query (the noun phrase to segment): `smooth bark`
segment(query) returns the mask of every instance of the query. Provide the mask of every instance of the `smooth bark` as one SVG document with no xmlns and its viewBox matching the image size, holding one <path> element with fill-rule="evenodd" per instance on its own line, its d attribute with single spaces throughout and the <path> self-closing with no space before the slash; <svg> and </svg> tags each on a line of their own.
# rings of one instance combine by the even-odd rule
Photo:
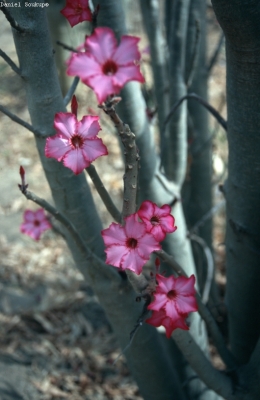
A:
<svg viewBox="0 0 260 400">
<path fill-rule="evenodd" d="M 225 188 L 225 195 L 227 203 L 227 224 L 226 243 L 227 265 L 227 287 L 226 300 L 229 316 L 229 325 L 231 349 L 240 362 L 244 363 L 248 360 L 260 335 L 260 293 L 259 289 L 260 281 L 259 256 L 260 252 L 260 210 L 259 206 L 260 190 L 260 134 L 259 98 L 260 88 L 260 11 L 259 2 L 255 0 L 246 1 L 234 0 L 228 2 L 221 0 L 212 1 L 218 19 L 226 36 L 228 133 L 229 155 L 228 161 L 229 173 Z"/>
</svg>

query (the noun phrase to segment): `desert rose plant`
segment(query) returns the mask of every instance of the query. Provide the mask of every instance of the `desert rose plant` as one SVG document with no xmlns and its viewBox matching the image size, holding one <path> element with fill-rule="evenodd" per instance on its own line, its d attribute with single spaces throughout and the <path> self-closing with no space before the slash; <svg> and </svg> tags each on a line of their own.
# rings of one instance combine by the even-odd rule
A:
<svg viewBox="0 0 260 400">
<path fill-rule="evenodd" d="M 91 32 L 78 47 L 63 46 L 71 52 L 66 63 L 67 74 L 75 78 L 66 96 L 62 98 L 49 35 L 45 10 L 37 7 L 29 9 L 22 0 L 20 8 L 1 7 L 12 27 L 19 63 L 19 67 L 1 50 L 1 55 L 13 70 L 24 79 L 32 125 L 27 124 L 2 106 L 0 110 L 34 133 L 41 162 L 51 189 L 55 207 L 29 190 L 25 170 L 20 166 L 20 190 L 25 197 L 42 207 L 36 211 L 26 210 L 20 230 L 36 240 L 52 225 L 46 211 L 59 222 L 76 264 L 98 297 L 125 354 L 130 369 L 145 400 L 228 399 L 254 400 L 259 398 L 260 351 L 259 340 L 259 263 L 253 253 L 258 254 L 259 214 L 255 197 L 259 198 L 259 113 L 253 101 L 259 94 L 259 25 L 253 11 L 258 15 L 256 0 L 246 5 L 239 1 L 214 0 L 214 6 L 227 38 L 229 137 L 229 177 L 222 190 L 227 200 L 229 224 L 227 237 L 229 272 L 227 286 L 228 311 L 230 319 L 230 346 L 226 343 L 207 304 L 214 305 L 219 299 L 214 283 L 211 247 L 211 209 L 210 138 L 207 122 L 208 110 L 227 130 L 227 123 L 206 100 L 205 25 L 205 0 L 165 2 L 165 27 L 160 26 L 159 1 L 140 0 L 145 29 L 149 40 L 156 110 L 147 110 L 140 85 L 145 84 L 138 38 L 127 33 L 122 2 L 101 0 L 90 4 L 87 0 L 67 1 L 61 12 L 72 28 L 83 21 L 89 21 Z M 122 210 L 118 210 L 92 163 L 98 158 L 107 156 L 108 151 L 101 138 L 102 126 L 99 116 L 86 114 L 79 118 L 76 92 L 79 79 L 94 92 L 100 109 L 115 126 L 125 165 Z M 88 173 L 114 222 L 103 228 L 83 171 Z M 208 333 L 227 369 L 221 371 L 214 367 L 209 357 Z M 149 119 L 157 111 L 161 153 L 156 150 Z M 192 251 L 191 240 L 200 244 L 200 258 Z M 242 14 L 246 16 L 251 23 L 240 32 Z M 242 64 L 237 55 L 239 46 L 236 37 L 241 41 Z M 248 133 L 246 147 L 242 146 L 243 131 Z M 187 151 L 193 156 L 189 171 Z M 237 167 L 240 159 L 244 167 L 238 174 Z M 192 129 L 188 130 L 188 111 L 192 122 Z M 247 121 L 247 109 L 255 124 Z M 243 110 L 241 99 L 248 104 Z M 242 81 L 246 77 L 248 81 L 245 88 Z M 241 196 L 247 198 L 247 203 L 241 202 Z M 243 288 L 243 299 L 238 298 Z M 187 225 L 195 228 L 188 232 Z M 253 218 L 251 213 L 252 203 L 254 207 Z M 65 110 L 70 102 L 70 112 Z"/>
</svg>

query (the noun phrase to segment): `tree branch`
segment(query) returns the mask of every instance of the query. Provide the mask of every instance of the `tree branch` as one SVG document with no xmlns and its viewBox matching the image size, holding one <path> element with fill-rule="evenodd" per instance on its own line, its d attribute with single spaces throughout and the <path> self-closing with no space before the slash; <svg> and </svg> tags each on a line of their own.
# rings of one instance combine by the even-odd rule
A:
<svg viewBox="0 0 260 400">
<path fill-rule="evenodd" d="M 115 220 L 116 222 L 121 223 L 122 219 L 121 213 L 119 211 L 113 202 L 109 194 L 103 184 L 93 164 L 92 163 L 89 167 L 85 168 L 93 183 L 102 200 L 108 211 Z"/>
<path fill-rule="evenodd" d="M 158 118 L 160 134 L 162 134 L 163 123 L 168 112 L 169 102 L 167 90 L 169 79 L 166 58 L 166 44 L 162 32 L 162 28 L 160 25 L 160 11 L 159 13 L 160 6 L 158 0 L 140 0 L 140 6 L 142 14 L 142 18 L 149 41 L 151 54 L 151 60 L 154 82 L 154 91 L 158 108 Z"/>
<path fill-rule="evenodd" d="M 21 72 L 20 68 L 16 65 L 6 53 L 0 49 L 0 55 L 12 69 L 15 73 L 21 76 Z"/>
<path fill-rule="evenodd" d="M 184 96 L 174 104 L 167 117 L 164 123 L 164 129 L 165 129 L 170 120 L 172 116 L 184 100 L 190 99 L 194 99 L 196 100 L 206 108 L 217 120 L 222 127 L 227 131 L 227 120 L 226 122 L 214 107 L 213 107 L 203 99 L 195 93 L 191 93 Z"/>
<path fill-rule="evenodd" d="M 104 274 L 108 277 L 115 279 L 116 274 L 113 269 L 106 264 L 99 258 L 88 248 L 80 235 L 77 231 L 73 224 L 64 215 L 51 205 L 45 200 L 39 197 L 32 192 L 28 191 L 23 185 L 19 186 L 21 191 L 27 199 L 32 201 L 37 204 L 43 208 L 52 215 L 67 229 L 73 238 L 79 250 L 84 256 L 86 260 L 90 260 L 94 261 L 97 266 L 101 269 Z"/>
<path fill-rule="evenodd" d="M 204 288 L 202 294 L 202 302 L 203 304 L 207 304 L 209 297 L 210 292 L 212 283 L 214 276 L 214 262 L 211 250 L 204 240 L 200 237 L 194 234 L 188 234 L 188 237 L 193 241 L 194 241 L 199 244 L 199 245 L 202 249 L 206 259 L 207 269 L 207 273 L 206 280 L 204 286 Z"/>
<path fill-rule="evenodd" d="M 215 213 L 219 211 L 225 204 L 225 199 L 218 204 L 213 207 L 198 221 L 197 221 L 195 225 L 191 227 L 190 231 L 189 229 L 190 234 L 196 232 L 198 229 L 199 228 L 204 225 L 207 220 L 213 217 Z"/>
<path fill-rule="evenodd" d="M 225 38 L 223 31 L 222 32 L 219 39 L 218 43 L 214 52 L 207 68 L 207 72 L 209 75 L 216 62 L 222 46 Z"/>
<path fill-rule="evenodd" d="M 190 0 L 175 0 L 171 10 L 171 26 L 169 50 L 170 52 L 170 67 L 169 65 L 171 79 L 170 92 L 170 104 L 173 104 L 179 98 L 183 96 L 187 93 L 187 89 L 185 81 L 185 68 L 186 54 L 187 32 L 188 20 L 190 4 Z M 164 122 L 162 126 L 161 155 L 161 163 L 164 169 L 167 178 L 173 181 L 181 187 L 186 175 L 187 153 L 187 106 L 184 104 L 173 117 L 169 130 Z"/>
<path fill-rule="evenodd" d="M 18 32 L 23 33 L 27 31 L 27 30 L 18 25 L 18 24 L 15 20 L 11 15 L 7 7 L 3 6 L 1 6 L 0 9 L 4 14 L 6 18 L 12 27 L 18 31 Z"/>
<path fill-rule="evenodd" d="M 125 161 L 124 189 L 124 199 L 122 215 L 122 224 L 124 224 L 124 218 L 136 212 L 136 203 L 137 185 L 138 167 L 138 163 L 140 159 L 135 141 L 135 135 L 131 131 L 128 125 L 123 122 L 118 115 L 115 110 L 114 105 L 122 99 L 119 98 L 114 98 L 103 106 L 98 106 L 103 109 L 106 114 L 108 114 L 111 119 L 114 123 L 125 150 L 124 149 Z"/>
<path fill-rule="evenodd" d="M 80 51 L 72 47 L 67 45 L 60 41 L 56 41 L 56 44 L 62 47 L 66 50 L 76 53 L 80 53 Z"/>
<path fill-rule="evenodd" d="M 19 124 L 24 127 L 30 131 L 34 133 L 34 135 L 40 138 L 47 138 L 49 135 L 43 133 L 33 128 L 32 126 L 9 111 L 3 106 L 0 103 L 0 111 L 1 111 L 11 119 L 15 122 Z"/>
<path fill-rule="evenodd" d="M 136 202 L 137 186 L 138 166 L 139 156 L 135 141 L 135 136 L 131 131 L 128 125 L 123 122 L 115 111 L 115 106 L 122 98 L 114 97 L 106 102 L 105 105 L 99 105 L 110 118 L 115 125 L 116 129 L 124 147 L 125 163 L 124 186 L 124 195 L 122 215 L 121 224 L 124 225 L 126 217 L 136 212 Z M 148 286 L 148 281 L 143 274 L 137 275 L 129 270 L 125 270 L 127 276 L 135 291 L 139 294 Z"/>
<path fill-rule="evenodd" d="M 191 366 L 198 375 L 201 380 L 211 389 L 226 399 L 230 400 L 234 400 L 237 398 L 233 394 L 233 385 L 231 379 L 213 367 L 211 363 L 196 343 L 188 331 L 184 331 L 179 329 L 177 329 L 173 332 L 172 336 L 176 343 L 179 348 Z"/>
</svg>

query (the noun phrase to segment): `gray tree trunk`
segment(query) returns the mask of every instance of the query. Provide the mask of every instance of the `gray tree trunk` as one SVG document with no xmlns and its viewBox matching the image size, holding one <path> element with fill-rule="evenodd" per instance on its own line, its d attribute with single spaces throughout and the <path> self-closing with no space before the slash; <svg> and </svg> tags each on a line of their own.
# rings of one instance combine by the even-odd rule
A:
<svg viewBox="0 0 260 400">
<path fill-rule="evenodd" d="M 221 0 L 213 0 L 212 2 L 219 22 L 226 36 L 227 84 L 228 132 L 229 155 L 228 162 L 229 173 L 225 188 L 225 195 L 227 203 L 227 221 L 226 244 L 227 270 L 227 288 L 226 299 L 229 316 L 229 328 L 231 348 L 234 354 L 242 364 L 247 362 L 255 346 L 260 334 L 260 293 L 259 289 L 260 279 L 259 257 L 260 253 L 260 209 L 259 205 L 260 193 L 260 116 L 259 112 L 260 90 L 260 12 L 259 1 L 253 0 L 245 2 L 241 0 L 232 0 L 228 2 Z"/>
</svg>

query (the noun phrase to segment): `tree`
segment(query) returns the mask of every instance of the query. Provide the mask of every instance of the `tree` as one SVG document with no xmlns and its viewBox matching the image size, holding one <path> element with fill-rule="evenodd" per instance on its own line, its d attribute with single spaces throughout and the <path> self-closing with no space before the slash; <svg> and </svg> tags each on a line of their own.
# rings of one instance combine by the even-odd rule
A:
<svg viewBox="0 0 260 400">
<path fill-rule="evenodd" d="M 258 240 L 259 218 L 257 203 L 259 196 L 259 141 L 258 137 L 257 90 L 259 85 L 258 22 L 260 9 L 256 1 L 251 0 L 246 6 L 237 0 L 226 3 L 222 0 L 214 0 L 213 5 L 226 37 L 229 159 L 229 176 L 223 190 L 227 201 L 227 215 L 228 227 L 226 240 L 228 273 L 227 298 L 230 323 L 230 341 L 232 353 L 228 350 L 212 316 L 197 295 L 199 312 L 191 315 L 189 332 L 177 329 L 171 334 L 177 346 L 146 323 L 138 329 L 126 355 L 129 367 L 145 399 L 171 399 L 174 395 L 176 399 L 257 399 L 259 390 L 259 319 L 256 311 L 260 307 L 258 289 L 259 275 L 257 265 L 259 250 Z M 188 109 L 191 117 L 194 135 L 201 146 L 208 140 L 206 111 L 195 106 L 194 99 L 198 99 L 222 121 L 206 102 L 204 27 L 205 4 L 203 0 L 166 2 L 166 39 L 169 50 L 169 64 L 162 52 L 162 32 L 158 15 L 158 2 L 154 0 L 140 2 L 151 49 L 155 97 L 157 102 L 161 146 L 161 158 L 156 152 L 145 110 L 145 104 L 138 82 L 129 82 L 121 91 L 122 100 L 114 111 L 115 98 L 102 107 L 112 119 L 122 139 L 122 149 L 126 159 L 123 211 L 123 217 L 130 217 L 135 211 L 135 204 L 138 154 L 136 144 L 140 154 L 140 169 L 139 173 L 140 201 L 149 200 L 161 205 L 167 203 L 172 204 L 172 211 L 179 228 L 164 241 L 164 251 L 157 252 L 164 263 L 167 275 L 172 274 L 172 269 L 190 276 L 197 273 L 180 197 L 182 192 L 187 193 L 185 206 L 187 223 L 191 226 L 211 208 L 210 177 L 210 147 L 197 153 L 192 167 L 191 182 L 183 188 L 187 164 Z M 21 8 L 2 7 L 13 28 L 13 33 L 19 61 L 19 68 L 2 52 L 2 56 L 24 82 L 32 125 L 27 125 L 34 134 L 41 161 L 52 192 L 55 209 L 27 190 L 25 180 L 21 185 L 22 192 L 29 198 L 43 206 L 62 223 L 67 242 L 78 268 L 93 287 L 123 349 L 129 342 L 129 334 L 143 313 L 143 303 L 135 303 L 135 298 L 143 289 L 147 300 L 149 283 L 143 274 L 137 275 L 128 270 L 126 275 L 105 264 L 104 244 L 101 234 L 102 226 L 89 189 L 84 174 L 75 175 L 71 170 L 45 155 L 46 137 L 53 135 L 53 122 L 56 113 L 65 113 L 68 102 L 63 100 L 54 61 L 44 8 L 38 0 L 34 3 L 40 7 L 25 7 L 25 2 L 21 0 Z M 98 25 L 112 28 L 119 40 L 126 31 L 122 2 L 99 0 Z M 218 350 L 227 367 L 224 373 L 215 369 L 208 360 L 206 331 L 201 316 L 206 323 Z M 211 228 L 210 223 L 198 232 L 207 246 L 211 246 Z M 187 94 L 189 87 L 205 99 Z M 88 173 L 98 179 L 93 167 L 87 167 Z M 14 119 L 11 113 L 1 106 L 1 110 Z M 114 219 L 121 218 L 113 208 Z M 97 189 L 102 191 L 102 184 L 97 183 Z M 169 93 L 165 90 L 169 81 Z M 23 169 L 20 176 L 25 179 Z M 176 102 L 182 103 L 177 109 Z M 189 363 L 183 361 L 183 355 Z"/>
</svg>

